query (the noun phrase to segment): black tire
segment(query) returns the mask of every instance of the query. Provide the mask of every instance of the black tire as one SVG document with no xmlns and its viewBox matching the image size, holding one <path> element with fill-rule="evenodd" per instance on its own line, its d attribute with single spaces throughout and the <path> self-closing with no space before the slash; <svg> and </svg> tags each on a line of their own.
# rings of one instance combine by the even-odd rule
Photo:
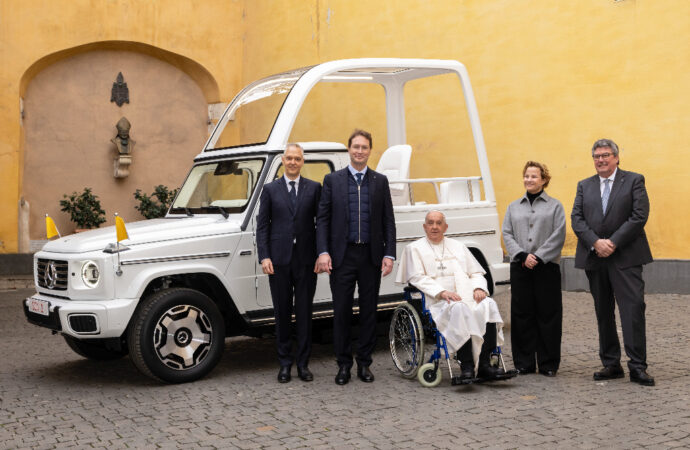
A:
<svg viewBox="0 0 690 450">
<path fill-rule="evenodd" d="M 131 359 L 139 370 L 147 376 L 170 383 L 183 383 L 197 380 L 209 373 L 218 363 L 223 353 L 225 332 L 224 320 L 216 304 L 207 296 L 195 290 L 186 288 L 172 288 L 157 292 L 143 300 L 138 307 L 128 330 L 128 343 Z"/>
<path fill-rule="evenodd" d="M 119 351 L 106 348 L 104 344 L 96 340 L 80 340 L 68 335 L 63 335 L 63 337 L 68 346 L 76 353 L 81 356 L 88 359 L 101 361 L 114 360 L 119 359 L 127 355 L 128 352 L 126 348 Z"/>
</svg>

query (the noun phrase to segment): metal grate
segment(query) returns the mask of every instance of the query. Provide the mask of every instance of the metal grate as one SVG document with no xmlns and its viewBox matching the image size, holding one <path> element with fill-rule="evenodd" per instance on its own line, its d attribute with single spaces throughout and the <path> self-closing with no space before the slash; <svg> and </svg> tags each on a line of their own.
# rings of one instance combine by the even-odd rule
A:
<svg viewBox="0 0 690 450">
<path fill-rule="evenodd" d="M 39 286 L 47 289 L 56 290 L 67 290 L 68 282 L 68 265 L 67 261 L 43 259 L 37 259 L 37 281 Z"/>
</svg>

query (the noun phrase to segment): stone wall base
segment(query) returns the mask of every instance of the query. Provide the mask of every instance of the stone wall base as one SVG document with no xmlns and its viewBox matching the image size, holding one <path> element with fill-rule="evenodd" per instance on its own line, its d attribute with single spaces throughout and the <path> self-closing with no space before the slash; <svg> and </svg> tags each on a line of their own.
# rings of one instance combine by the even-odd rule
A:
<svg viewBox="0 0 690 450">
<path fill-rule="evenodd" d="M 690 294 L 690 260 L 681 260 L 661 259 L 644 266 L 643 273 L 643 277 L 645 281 L 645 292 L 650 294 L 657 293 Z M 563 257 L 561 261 L 562 287 L 564 291 L 589 291 L 589 285 L 584 270 L 574 268 L 574 257 Z"/>
</svg>

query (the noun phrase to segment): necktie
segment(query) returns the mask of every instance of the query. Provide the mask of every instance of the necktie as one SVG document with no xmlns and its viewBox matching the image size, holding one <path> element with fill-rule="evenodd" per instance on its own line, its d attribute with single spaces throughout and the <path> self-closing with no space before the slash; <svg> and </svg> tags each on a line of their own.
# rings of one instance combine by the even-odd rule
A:
<svg viewBox="0 0 690 450">
<path fill-rule="evenodd" d="M 602 196 L 602 212 L 605 214 L 610 194 L 610 179 L 606 179 L 605 181 L 604 179 L 604 190 Z"/>
<path fill-rule="evenodd" d="M 359 187 L 360 184 L 361 185 L 363 174 L 361 173 L 356 173 L 356 181 Z"/>
<path fill-rule="evenodd" d="M 294 181 L 290 181 L 289 183 L 291 187 L 291 189 L 289 193 L 290 198 L 293 209 L 295 208 L 297 203 L 297 199 L 296 186 L 295 187 L 296 182 Z"/>
</svg>

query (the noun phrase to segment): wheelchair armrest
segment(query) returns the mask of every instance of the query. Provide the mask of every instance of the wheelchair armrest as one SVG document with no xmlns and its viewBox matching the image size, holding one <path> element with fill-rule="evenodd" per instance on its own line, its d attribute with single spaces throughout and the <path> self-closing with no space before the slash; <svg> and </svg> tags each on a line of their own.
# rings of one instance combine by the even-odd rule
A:
<svg viewBox="0 0 690 450">
<path fill-rule="evenodd" d="M 404 292 L 410 293 L 421 292 L 421 291 L 411 284 L 409 284 L 404 288 Z"/>
</svg>

